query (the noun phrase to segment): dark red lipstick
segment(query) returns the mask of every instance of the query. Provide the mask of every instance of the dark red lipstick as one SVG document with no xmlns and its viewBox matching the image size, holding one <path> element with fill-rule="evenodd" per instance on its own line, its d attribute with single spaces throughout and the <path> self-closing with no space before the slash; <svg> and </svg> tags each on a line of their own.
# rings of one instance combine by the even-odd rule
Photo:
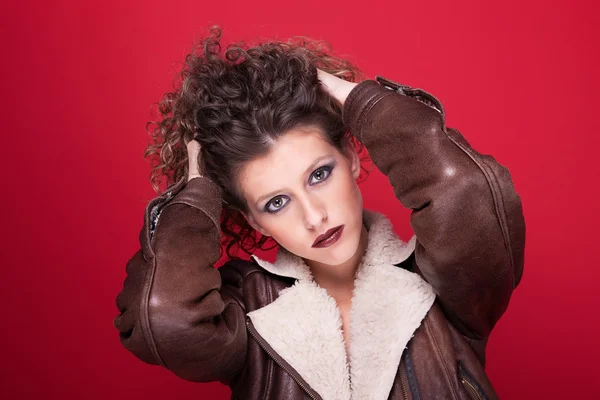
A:
<svg viewBox="0 0 600 400">
<path fill-rule="evenodd" d="M 338 241 L 342 234 L 344 228 L 344 224 L 339 226 L 335 227 L 328 230 L 324 233 L 318 236 L 312 246 L 314 248 L 328 247 L 332 245 Z"/>
</svg>

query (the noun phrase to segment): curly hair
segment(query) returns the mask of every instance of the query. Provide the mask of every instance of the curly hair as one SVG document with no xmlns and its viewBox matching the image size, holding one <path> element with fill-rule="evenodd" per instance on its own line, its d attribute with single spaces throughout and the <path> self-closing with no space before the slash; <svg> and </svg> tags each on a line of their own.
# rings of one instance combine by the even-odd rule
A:
<svg viewBox="0 0 600 400">
<path fill-rule="evenodd" d="M 250 47 L 243 42 L 228 45 L 223 56 L 220 41 L 222 33 L 220 26 L 212 26 L 207 37 L 194 45 L 181 70 L 175 77 L 174 91 L 166 93 L 158 103 L 159 119 L 146 124 L 152 141 L 143 154 L 154 163 L 149 180 L 158 193 L 162 175 L 166 176 L 168 185 L 187 178 L 188 168 L 187 143 L 196 139 L 201 145 L 198 170 L 222 188 L 224 206 L 221 217 L 222 244 L 230 258 L 238 258 L 231 252 L 235 245 L 249 255 L 256 249 L 268 250 L 276 246 L 265 247 L 270 238 L 254 231 L 241 212 L 248 212 L 248 207 L 236 182 L 236 177 L 245 163 L 268 152 L 278 137 L 299 126 L 315 125 L 321 128 L 330 144 L 341 151 L 351 141 L 363 162 L 369 159 L 364 146 L 349 132 L 342 119 L 342 106 L 319 84 L 317 68 L 354 83 L 364 75 L 347 60 L 332 55 L 330 43 L 299 36 L 283 41 L 268 40 Z M 361 162 L 361 179 L 369 172 Z"/>
</svg>

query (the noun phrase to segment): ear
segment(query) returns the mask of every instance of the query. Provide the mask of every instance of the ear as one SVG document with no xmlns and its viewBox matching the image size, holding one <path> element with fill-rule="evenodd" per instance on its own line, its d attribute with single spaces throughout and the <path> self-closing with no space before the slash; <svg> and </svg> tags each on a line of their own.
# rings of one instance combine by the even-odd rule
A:
<svg viewBox="0 0 600 400">
<path fill-rule="evenodd" d="M 262 235 L 266 236 L 270 236 L 267 231 L 262 228 L 258 223 L 252 214 L 248 214 L 243 212 L 241 212 L 250 225 L 257 231 L 261 233 Z"/>
<path fill-rule="evenodd" d="M 345 146 L 344 155 L 347 160 L 352 173 L 355 180 L 359 177 L 361 171 L 360 160 L 358 155 L 351 141 L 347 141 L 349 142 Z"/>
</svg>

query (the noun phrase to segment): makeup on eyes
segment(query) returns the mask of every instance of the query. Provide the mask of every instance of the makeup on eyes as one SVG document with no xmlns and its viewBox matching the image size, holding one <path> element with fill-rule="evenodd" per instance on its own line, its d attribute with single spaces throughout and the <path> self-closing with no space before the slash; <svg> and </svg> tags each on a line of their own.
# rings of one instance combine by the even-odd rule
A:
<svg viewBox="0 0 600 400">
<path fill-rule="evenodd" d="M 328 180 L 335 166 L 335 159 L 325 164 L 314 169 L 310 175 L 307 183 L 312 186 L 317 185 Z M 280 207 L 273 211 L 269 210 L 269 206 L 273 203 L 274 200 L 281 199 L 288 196 L 278 195 L 269 200 L 263 207 L 263 211 L 271 214 L 275 214 L 282 210 L 289 201 L 289 199 Z M 320 180 L 317 181 L 311 185 L 311 182 L 317 172 L 325 172 L 326 176 Z"/>
</svg>

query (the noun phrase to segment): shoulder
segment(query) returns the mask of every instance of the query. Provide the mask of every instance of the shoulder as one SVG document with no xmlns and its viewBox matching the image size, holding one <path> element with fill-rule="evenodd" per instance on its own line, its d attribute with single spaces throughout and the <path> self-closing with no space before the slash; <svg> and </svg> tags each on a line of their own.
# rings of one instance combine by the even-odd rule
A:
<svg viewBox="0 0 600 400">
<path fill-rule="evenodd" d="M 251 311 L 267 305 L 279 297 L 279 293 L 284 289 L 293 285 L 296 279 L 275 275 L 256 264 L 255 262 L 241 259 L 229 260 L 218 269 L 221 275 L 223 286 L 231 288 L 234 287 L 240 299 L 245 306 L 246 311 Z"/>
<path fill-rule="evenodd" d="M 220 267 L 218 269 L 224 282 L 232 283 L 236 283 L 241 287 L 245 282 L 259 280 L 270 282 L 293 283 L 294 279 L 279 276 L 272 273 L 257 265 L 254 261 L 239 259 L 232 259 L 227 261 Z"/>
<path fill-rule="evenodd" d="M 249 275 L 259 272 L 260 268 L 250 261 L 241 259 L 231 259 L 227 261 L 220 267 L 218 269 L 222 277 L 236 277 L 242 280 Z"/>
</svg>

